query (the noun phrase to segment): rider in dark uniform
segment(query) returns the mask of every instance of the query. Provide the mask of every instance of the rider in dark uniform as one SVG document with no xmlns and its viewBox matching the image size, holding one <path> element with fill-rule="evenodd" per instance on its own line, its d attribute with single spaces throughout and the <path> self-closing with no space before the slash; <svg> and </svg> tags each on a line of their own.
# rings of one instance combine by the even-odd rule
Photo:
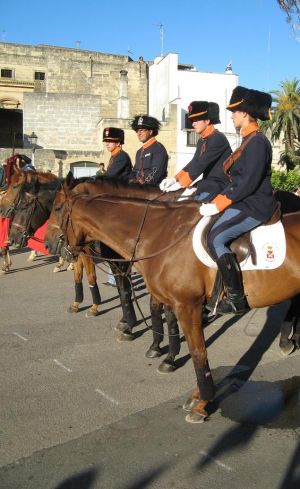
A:
<svg viewBox="0 0 300 489">
<path fill-rule="evenodd" d="M 137 319 L 131 297 L 132 293 L 130 280 L 128 280 L 128 277 L 120 273 L 120 270 L 126 271 L 129 264 L 111 262 L 110 266 L 113 276 L 109 272 L 108 281 L 104 284 L 108 285 L 117 286 L 121 301 L 123 316 L 120 321 L 120 325 L 116 329 L 122 333 L 118 340 L 129 341 L 135 339 L 131 329 L 136 325 Z M 132 170 L 132 164 L 129 156 L 122 148 L 124 141 L 124 132 L 121 128 L 108 127 L 103 130 L 103 140 L 106 144 L 106 148 L 111 154 L 107 170 L 104 174 L 100 175 L 99 178 L 104 179 L 108 177 L 115 177 L 123 180 L 128 181 L 130 175 Z M 112 281 L 114 276 L 115 283 Z"/>
<path fill-rule="evenodd" d="M 250 309 L 244 294 L 242 275 L 235 256 L 228 246 L 235 238 L 269 220 L 277 207 L 277 203 L 273 195 L 271 180 L 272 149 L 269 140 L 259 130 L 257 119 L 266 120 L 270 119 L 270 111 L 272 100 L 271 95 L 239 86 L 234 89 L 227 109 L 231 111 L 234 125 L 236 129 L 240 129 L 243 137 L 241 146 L 223 164 L 225 185 L 222 190 L 216 185 L 217 194 L 210 203 L 202 204 L 199 211 L 204 217 L 222 213 L 213 226 L 208 235 L 208 245 L 218 265 L 228 296 L 222 300 L 217 308 L 217 312 L 222 314 L 229 313 L 241 314 Z"/>
<path fill-rule="evenodd" d="M 146 184 L 159 185 L 162 180 L 167 176 L 168 154 L 164 146 L 155 139 L 160 128 L 160 123 L 156 118 L 146 115 L 138 115 L 133 120 L 131 126 L 136 133 L 139 140 L 143 144 L 136 154 L 135 165 L 130 177 L 130 181 L 141 184 Z M 171 372 L 176 369 L 175 362 L 175 356 L 179 354 L 180 348 L 180 341 L 179 330 L 176 317 L 170 307 L 159 303 L 151 295 L 150 302 L 151 321 L 153 336 L 153 342 L 146 354 L 147 359 L 161 356 L 162 352 L 160 346 L 164 336 L 164 331 L 162 315 L 163 309 L 168 327 L 169 341 L 169 351 L 167 356 L 157 369 L 161 373 Z"/>
<path fill-rule="evenodd" d="M 111 153 L 111 155 L 105 176 L 108 177 L 117 177 L 126 180 L 128 180 L 132 170 L 132 165 L 131 160 L 128 154 L 121 148 L 124 143 L 124 131 L 121 129 L 113 127 L 108 127 L 103 130 L 103 142 L 105 142 L 107 150 Z"/>
<path fill-rule="evenodd" d="M 143 184 L 145 183 L 157 185 L 167 176 L 168 155 L 164 146 L 156 140 L 155 136 L 157 135 L 160 128 L 160 123 L 156 118 L 146 115 L 138 115 L 133 120 L 131 126 L 136 133 L 138 138 L 143 144 L 136 154 L 135 164 L 132 172 L 130 176 L 130 181 Z"/>
<path fill-rule="evenodd" d="M 187 187 L 202 174 L 202 179 L 197 182 L 197 193 L 196 200 L 207 202 L 217 195 L 218 191 L 224 187 L 223 162 L 232 152 L 228 141 L 224 134 L 218 131 L 213 124 L 219 124 L 219 107 L 217 103 L 204 101 L 192 101 L 188 108 L 188 118 L 191 122 L 196 133 L 200 135 L 197 145 L 195 153 L 191 161 L 174 177 L 163 180 L 160 186 L 161 190 L 168 191 L 178 190 L 182 187 Z"/>
</svg>

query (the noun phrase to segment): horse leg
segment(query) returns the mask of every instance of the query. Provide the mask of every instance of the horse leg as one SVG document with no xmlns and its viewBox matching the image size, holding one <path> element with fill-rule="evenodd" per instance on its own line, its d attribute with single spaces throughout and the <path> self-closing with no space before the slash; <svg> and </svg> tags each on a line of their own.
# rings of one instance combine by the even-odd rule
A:
<svg viewBox="0 0 300 489">
<path fill-rule="evenodd" d="M 2 271 L 6 273 L 9 272 L 12 263 L 9 252 L 9 248 L 10 247 L 6 246 L 2 248 L 1 249 L 3 260 Z"/>
<path fill-rule="evenodd" d="M 36 250 L 32 250 L 29 255 L 27 261 L 30 262 L 34 261 L 37 256 L 37 252 Z"/>
<path fill-rule="evenodd" d="M 159 344 L 163 341 L 164 333 L 163 320 L 162 318 L 163 304 L 159 303 L 151 294 L 150 299 L 150 306 L 151 320 L 153 340 L 152 344 L 146 352 L 145 355 L 148 358 L 156 358 L 161 356 L 162 352 Z"/>
<path fill-rule="evenodd" d="M 96 316 L 99 314 L 98 307 L 101 303 L 101 298 L 100 293 L 97 282 L 95 265 L 94 261 L 91 256 L 80 255 L 78 259 L 82 260 L 83 264 L 87 277 L 90 289 L 92 296 L 93 304 L 89 310 L 88 315 Z"/>
<path fill-rule="evenodd" d="M 201 423 L 207 418 L 208 414 L 206 410 L 206 405 L 214 398 L 215 389 L 208 361 L 202 325 L 202 304 L 191 306 L 180 304 L 175 307 L 175 312 L 183 330 L 183 333 L 186 339 L 193 362 L 197 380 L 198 390 L 194 390 L 187 401 L 184 406 L 191 405 L 191 412 L 185 418 L 187 422 L 196 423 Z"/>
<path fill-rule="evenodd" d="M 82 282 L 83 272 L 83 263 L 80 255 L 74 264 L 74 270 L 75 292 L 75 299 L 74 301 L 68 309 L 68 312 L 73 313 L 77 313 L 79 308 L 80 303 L 83 301 L 83 286 Z"/>
<path fill-rule="evenodd" d="M 179 329 L 176 317 L 171 307 L 167 305 L 164 305 L 165 316 L 168 328 L 169 344 L 169 349 L 167 357 L 163 361 L 159 366 L 157 370 L 158 372 L 163 374 L 168 373 L 174 372 L 176 370 L 175 357 L 179 354 L 180 350 L 180 338 Z"/>
<path fill-rule="evenodd" d="M 299 294 L 292 298 L 290 306 L 285 317 L 284 321 L 281 326 L 281 332 L 279 344 L 281 350 L 283 354 L 287 356 L 294 351 L 295 347 L 299 348 L 300 320 L 300 296 Z"/>
<path fill-rule="evenodd" d="M 127 276 L 121 275 L 119 271 L 124 268 L 122 264 L 116 265 L 112 263 L 111 268 L 116 280 L 116 283 L 120 298 L 121 305 L 123 313 L 123 317 L 126 322 L 120 325 L 120 327 L 116 327 L 117 330 L 120 331 L 120 335 L 118 336 L 117 341 L 121 342 L 126 341 L 131 341 L 135 339 L 132 329 L 136 324 L 137 320 L 134 308 L 131 297 L 132 293 L 131 285 L 130 281 Z M 127 269 L 127 264 L 125 264 L 125 265 Z"/>
<path fill-rule="evenodd" d="M 295 345 L 296 350 L 297 349 L 300 349 L 300 316 L 298 316 L 296 321 L 294 325 L 294 333 L 292 339 Z"/>
<path fill-rule="evenodd" d="M 61 271 L 62 266 L 63 266 L 65 261 L 63 257 L 61 256 L 60 255 L 58 262 L 53 270 L 53 273 L 57 273 L 57 272 Z"/>
</svg>

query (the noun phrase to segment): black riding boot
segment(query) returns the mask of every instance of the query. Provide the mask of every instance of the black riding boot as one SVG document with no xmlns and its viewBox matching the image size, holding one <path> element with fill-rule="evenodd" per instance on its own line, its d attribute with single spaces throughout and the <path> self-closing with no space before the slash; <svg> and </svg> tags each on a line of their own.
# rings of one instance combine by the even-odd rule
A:
<svg viewBox="0 0 300 489">
<path fill-rule="evenodd" d="M 152 358 L 161 357 L 162 353 L 160 345 L 163 340 L 164 336 L 164 329 L 162 315 L 163 308 L 163 304 L 158 303 L 151 295 L 150 298 L 150 303 L 151 323 L 152 329 L 153 341 L 149 349 L 146 351 L 145 356 L 148 358 Z"/>
<path fill-rule="evenodd" d="M 230 313 L 237 314 L 242 314 L 246 312 L 250 309 L 246 298 L 244 294 L 244 291 L 241 271 L 234 255 L 230 253 L 226 253 L 217 260 L 217 264 L 222 276 L 225 287 L 227 291 L 227 294 L 218 305 L 216 311 L 217 314 L 225 314 Z"/>
<path fill-rule="evenodd" d="M 131 295 L 131 286 L 128 278 L 119 275 L 115 275 L 116 283 L 118 289 L 123 315 L 125 322 L 115 329 L 119 330 L 122 334 L 123 340 L 131 341 L 135 338 L 132 332 L 132 328 L 136 325 L 137 320 L 134 307 L 132 302 Z"/>
</svg>

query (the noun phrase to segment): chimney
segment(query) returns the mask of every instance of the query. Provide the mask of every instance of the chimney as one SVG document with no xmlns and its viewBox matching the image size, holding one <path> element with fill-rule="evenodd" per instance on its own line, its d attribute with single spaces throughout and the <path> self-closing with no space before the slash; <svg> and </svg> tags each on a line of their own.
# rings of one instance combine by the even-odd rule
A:
<svg viewBox="0 0 300 489">
<path fill-rule="evenodd" d="M 120 73 L 119 97 L 118 100 L 118 118 L 123 119 L 125 119 L 129 117 L 129 110 L 128 89 L 128 79 L 127 74 L 129 73 L 125 70 L 121 70 Z"/>
</svg>

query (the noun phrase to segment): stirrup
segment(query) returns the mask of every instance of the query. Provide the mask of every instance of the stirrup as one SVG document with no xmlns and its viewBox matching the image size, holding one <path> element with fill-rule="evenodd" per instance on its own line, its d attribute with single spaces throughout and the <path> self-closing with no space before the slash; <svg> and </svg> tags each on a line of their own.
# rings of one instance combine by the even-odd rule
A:
<svg viewBox="0 0 300 489">
<path fill-rule="evenodd" d="M 216 311 L 217 314 L 230 314 L 241 315 L 249 311 L 250 309 L 247 300 L 245 296 L 241 297 L 243 298 L 232 300 L 228 297 L 224 297 L 220 303 L 218 305 Z"/>
</svg>

